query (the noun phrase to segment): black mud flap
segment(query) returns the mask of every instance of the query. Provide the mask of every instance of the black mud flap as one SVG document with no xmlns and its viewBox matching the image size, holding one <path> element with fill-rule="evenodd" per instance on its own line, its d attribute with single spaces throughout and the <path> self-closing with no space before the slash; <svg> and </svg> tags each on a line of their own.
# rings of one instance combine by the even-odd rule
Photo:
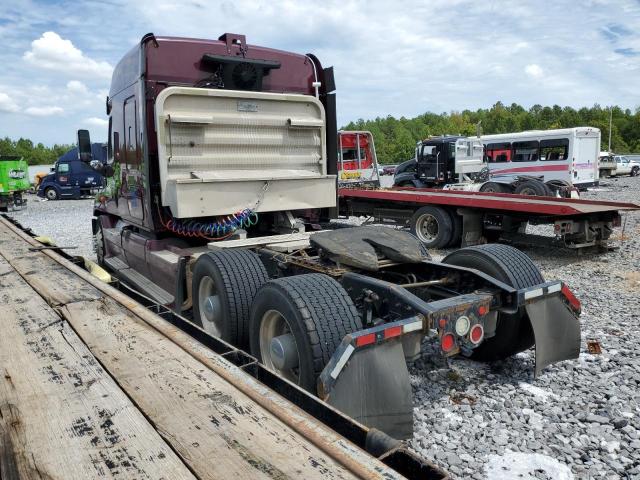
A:
<svg viewBox="0 0 640 480">
<path fill-rule="evenodd" d="M 413 434 L 413 411 L 412 392 L 401 340 L 397 339 L 363 348 L 347 350 L 348 361 L 339 363 L 336 371 L 336 364 L 329 365 L 321 377 L 326 379 L 321 397 L 331 405 L 366 426 L 377 429 L 396 439 L 404 439 L 411 438 Z"/>
<path fill-rule="evenodd" d="M 581 339 L 580 324 L 578 318 L 565 304 L 559 295 L 555 295 L 538 300 L 526 305 L 526 309 L 534 333 L 535 343 L 535 372 L 536 378 L 546 366 L 559 361 L 577 358 L 579 356 Z"/>
</svg>

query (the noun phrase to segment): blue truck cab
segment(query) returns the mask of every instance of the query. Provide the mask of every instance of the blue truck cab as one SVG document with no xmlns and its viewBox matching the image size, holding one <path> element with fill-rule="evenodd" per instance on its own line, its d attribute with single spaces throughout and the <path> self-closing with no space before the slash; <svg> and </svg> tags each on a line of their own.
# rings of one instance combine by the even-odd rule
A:
<svg viewBox="0 0 640 480">
<path fill-rule="evenodd" d="M 91 195 L 95 195 L 99 189 L 103 188 L 105 182 L 104 177 L 90 166 L 87 162 L 80 160 L 77 146 L 59 157 L 51 171 L 41 182 L 36 195 L 50 200 L 67 199 L 76 199 Z M 99 143 L 92 143 L 91 148 L 93 159 L 105 163 L 107 156 L 107 148 L 105 144 Z"/>
</svg>

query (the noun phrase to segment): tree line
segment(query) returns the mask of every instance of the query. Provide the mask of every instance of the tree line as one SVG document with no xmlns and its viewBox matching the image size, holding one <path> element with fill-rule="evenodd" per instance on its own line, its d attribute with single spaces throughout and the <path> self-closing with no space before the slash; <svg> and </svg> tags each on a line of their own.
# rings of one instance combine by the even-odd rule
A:
<svg viewBox="0 0 640 480">
<path fill-rule="evenodd" d="M 343 127 L 342 130 L 370 130 L 375 140 L 378 162 L 389 164 L 398 163 L 413 157 L 416 142 L 429 136 L 447 134 L 476 135 L 478 129 L 484 134 L 505 133 L 539 129 L 541 130 L 582 126 L 592 126 L 600 129 L 602 136 L 602 151 L 608 148 L 609 128 L 609 108 L 596 105 L 590 108 L 584 107 L 577 110 L 571 107 L 549 106 L 534 105 L 528 110 L 515 103 L 507 106 L 499 102 L 488 109 L 468 110 L 440 114 L 428 112 L 411 119 L 403 117 L 397 119 L 392 116 L 370 120 L 360 119 Z M 612 128 L 611 143 L 612 151 L 619 153 L 640 153 L 640 107 L 633 111 L 612 106 Z M 49 148 L 39 142 L 36 146 L 31 140 L 22 138 L 15 141 L 6 137 L 0 140 L 0 155 L 16 155 L 24 157 L 30 165 L 52 164 L 60 156 L 75 146 L 74 145 L 56 144 Z"/>
<path fill-rule="evenodd" d="M 56 144 L 51 147 L 47 147 L 41 143 L 35 145 L 31 140 L 22 138 L 15 141 L 7 137 L 0 139 L 0 155 L 4 155 L 21 156 L 27 161 L 29 165 L 47 165 L 52 164 L 62 155 L 71 149 L 75 147 L 75 145 Z"/>
<path fill-rule="evenodd" d="M 479 128 L 482 135 L 517 132 L 528 130 L 541 130 L 587 126 L 599 128 L 601 132 L 601 150 L 608 150 L 610 108 L 597 105 L 576 109 L 569 107 L 533 105 L 529 110 L 515 103 L 507 106 L 499 102 L 488 109 L 468 110 L 440 114 L 428 112 L 411 119 L 403 117 L 397 119 L 392 116 L 370 120 L 360 119 L 343 127 L 342 130 L 367 130 L 372 132 L 375 142 L 378 162 L 388 164 L 396 164 L 413 157 L 416 142 L 427 137 L 448 134 L 454 135 L 475 136 Z M 616 153 L 640 153 L 640 107 L 633 111 L 615 106 L 611 108 L 612 120 L 611 150 Z"/>
</svg>

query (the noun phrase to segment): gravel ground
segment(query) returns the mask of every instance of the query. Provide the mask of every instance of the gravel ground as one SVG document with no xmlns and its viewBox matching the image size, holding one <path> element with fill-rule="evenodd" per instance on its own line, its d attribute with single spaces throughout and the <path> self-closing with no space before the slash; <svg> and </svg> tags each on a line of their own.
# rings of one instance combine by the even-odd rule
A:
<svg viewBox="0 0 640 480">
<path fill-rule="evenodd" d="M 538 380 L 533 378 L 533 351 L 524 352 L 507 361 L 484 364 L 462 359 L 443 360 L 435 345 L 426 342 L 420 357 L 409 365 L 415 398 L 415 435 L 409 444 L 415 451 L 445 468 L 456 478 L 501 479 L 640 478 L 640 320 L 637 313 L 640 309 L 640 211 L 623 216 L 624 234 L 620 228 L 613 234 L 619 249 L 611 253 L 578 255 L 566 249 L 534 248 L 525 250 L 539 266 L 547 279 L 560 279 L 566 282 L 582 302 L 582 352 L 579 359 L 550 366 Z M 39 234 L 50 236 L 60 245 L 77 245 L 79 249 L 68 252 L 94 258 L 91 236 L 92 200 L 44 202 L 30 195 L 28 208 L 10 214 Z M 582 198 L 640 202 L 640 178 L 624 178 L 605 180 L 598 190 L 583 194 Z M 598 340 L 603 354 L 593 355 L 586 352 L 586 340 Z M 538 234 L 552 234 L 549 226 L 529 227 Z M 443 250 L 431 252 L 437 260 L 449 252 Z"/>
<path fill-rule="evenodd" d="M 579 255 L 566 249 L 533 248 L 524 250 L 540 267 L 546 279 L 560 279 L 566 282 L 582 303 L 582 345 L 580 359 L 549 366 L 538 379 L 533 379 L 534 351 L 524 352 L 507 361 L 484 364 L 462 359 L 443 360 L 434 345 L 426 344 L 421 357 L 409 367 L 415 397 L 414 416 L 416 431 L 410 445 L 419 453 L 445 468 L 456 478 L 494 479 L 531 478 L 547 479 L 592 478 L 640 478 L 640 317 L 640 211 L 623 216 L 624 234 L 620 228 L 614 234 L 619 250 L 604 254 Z M 640 178 L 606 179 L 598 190 L 584 194 L 582 198 L 640 202 Z M 598 340 L 603 354 L 593 355 L 586 352 L 586 340 Z M 549 226 L 529 227 L 538 234 L 552 234 Z M 440 259 L 448 251 L 433 251 L 434 258 Z"/>
<path fill-rule="evenodd" d="M 23 226 L 31 228 L 36 234 L 51 237 L 58 246 L 76 246 L 79 248 L 66 250 L 71 255 L 80 255 L 95 260 L 92 237 L 91 222 L 94 200 L 90 199 L 50 201 L 44 201 L 35 195 L 27 195 L 28 202 L 27 207 L 20 210 L 10 211 L 9 215 L 19 221 Z"/>
</svg>

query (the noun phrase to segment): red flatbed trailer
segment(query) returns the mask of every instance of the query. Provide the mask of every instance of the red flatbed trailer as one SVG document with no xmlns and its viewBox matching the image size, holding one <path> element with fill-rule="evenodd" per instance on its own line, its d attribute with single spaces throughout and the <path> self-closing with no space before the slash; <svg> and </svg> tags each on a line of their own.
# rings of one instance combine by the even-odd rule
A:
<svg viewBox="0 0 640 480">
<path fill-rule="evenodd" d="M 488 193 L 402 187 L 390 189 L 367 189 L 339 188 L 340 214 L 350 216 L 370 215 L 382 222 L 408 223 L 412 231 L 428 246 L 436 248 L 461 244 L 466 246 L 500 239 L 530 243 L 537 243 L 541 240 L 532 235 L 524 235 L 526 224 L 553 224 L 556 235 L 564 246 L 575 248 L 595 246 L 606 246 L 613 227 L 621 225 L 620 213 L 640 209 L 640 204 L 590 200 L 527 196 L 511 194 Z M 548 237 L 542 237 L 548 243 Z"/>
</svg>

